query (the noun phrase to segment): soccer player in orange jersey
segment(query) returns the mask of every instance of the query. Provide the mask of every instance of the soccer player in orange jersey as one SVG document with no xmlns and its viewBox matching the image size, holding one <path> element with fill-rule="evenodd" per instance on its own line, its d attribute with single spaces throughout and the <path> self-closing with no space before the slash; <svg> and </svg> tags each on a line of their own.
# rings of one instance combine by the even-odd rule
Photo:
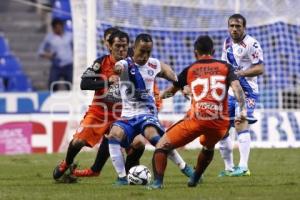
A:
<svg viewBox="0 0 300 200">
<path fill-rule="evenodd" d="M 240 112 L 236 115 L 236 119 L 242 121 L 246 119 L 246 110 L 244 94 L 237 77 L 234 73 L 233 67 L 225 62 L 212 59 L 213 49 L 213 40 L 208 36 L 201 36 L 196 41 L 194 45 L 194 52 L 197 61 L 192 64 L 183 70 L 178 77 L 179 82 L 174 82 L 172 87 L 165 91 L 161 96 L 173 96 L 178 90 L 183 89 L 190 91 L 192 98 L 192 104 L 188 115 L 184 119 L 179 121 L 170 128 L 166 132 L 157 144 L 153 157 L 153 163 L 154 181 L 150 188 L 155 189 L 162 188 L 164 173 L 167 163 L 167 157 L 170 150 L 183 146 L 198 137 L 203 147 L 199 154 L 194 174 L 189 178 L 188 187 L 195 187 L 198 183 L 205 170 L 213 158 L 214 152 L 214 147 L 217 142 L 223 138 L 229 128 L 228 103 L 228 89 L 231 85 L 239 106 Z"/>
<path fill-rule="evenodd" d="M 103 141 L 100 147 L 103 145 L 102 157 L 100 165 L 103 166 L 109 156 L 107 141 L 103 136 L 108 132 L 111 125 L 115 120 L 119 118 L 122 105 L 117 103 L 121 100 L 118 97 L 119 88 L 117 83 L 118 79 L 113 70 L 116 61 L 126 58 L 128 50 L 129 38 L 127 34 L 121 31 L 116 31 L 110 34 L 109 41 L 110 55 L 106 55 L 96 60 L 93 65 L 84 72 L 81 83 L 81 89 L 86 90 L 95 90 L 95 95 L 91 104 L 73 138 L 69 145 L 66 157 L 54 170 L 53 177 L 56 181 L 61 177 L 73 162 L 75 157 L 84 146 L 92 147 L 96 144 L 103 138 Z"/>
</svg>

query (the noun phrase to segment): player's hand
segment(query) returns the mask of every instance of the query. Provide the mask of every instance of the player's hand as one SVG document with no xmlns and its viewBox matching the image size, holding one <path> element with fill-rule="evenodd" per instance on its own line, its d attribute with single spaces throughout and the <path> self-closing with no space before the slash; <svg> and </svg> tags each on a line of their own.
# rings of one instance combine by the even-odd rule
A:
<svg viewBox="0 0 300 200">
<path fill-rule="evenodd" d="M 115 67 L 114 65 L 114 72 L 118 74 L 122 74 L 121 73 L 124 69 L 124 68 L 123 64 L 119 63 L 116 63 Z"/>
<path fill-rule="evenodd" d="M 243 122 L 247 119 L 247 112 L 246 108 L 244 109 L 238 113 L 236 113 L 235 122 L 237 124 L 239 124 Z"/>
<path fill-rule="evenodd" d="M 186 99 L 190 100 L 191 95 L 192 95 L 190 87 L 187 85 L 185 86 L 184 87 L 182 91 L 183 94 Z"/>
<path fill-rule="evenodd" d="M 246 75 L 245 74 L 243 70 L 238 70 L 240 71 L 236 71 L 235 73 L 238 77 L 242 77 Z"/>
</svg>

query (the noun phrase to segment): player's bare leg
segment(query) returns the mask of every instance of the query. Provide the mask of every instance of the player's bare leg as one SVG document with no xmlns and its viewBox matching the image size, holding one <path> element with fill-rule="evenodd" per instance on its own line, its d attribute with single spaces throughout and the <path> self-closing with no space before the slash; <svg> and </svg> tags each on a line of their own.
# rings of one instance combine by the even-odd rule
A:
<svg viewBox="0 0 300 200">
<path fill-rule="evenodd" d="M 145 144 L 144 137 L 141 135 L 137 135 L 134 139 L 132 143 L 129 148 L 126 148 L 126 152 L 127 154 L 125 164 L 126 173 L 128 173 L 129 169 L 132 168 L 132 167 L 140 164 L 140 159 L 144 152 L 145 148 Z"/>
</svg>

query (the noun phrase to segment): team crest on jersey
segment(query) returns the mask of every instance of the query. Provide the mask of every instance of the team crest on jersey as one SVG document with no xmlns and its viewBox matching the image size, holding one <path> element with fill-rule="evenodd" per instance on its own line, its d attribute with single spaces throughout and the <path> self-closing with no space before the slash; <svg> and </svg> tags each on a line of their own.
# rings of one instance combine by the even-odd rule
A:
<svg viewBox="0 0 300 200">
<path fill-rule="evenodd" d="M 240 48 L 237 50 L 238 54 L 242 54 L 243 50 L 244 49 Z"/>
<path fill-rule="evenodd" d="M 135 70 L 136 69 L 132 68 L 131 67 L 130 72 L 132 75 L 135 75 Z"/>
<path fill-rule="evenodd" d="M 84 127 L 80 125 L 80 127 L 78 127 L 76 131 L 78 132 L 76 133 L 81 133 L 83 131 Z"/>
<path fill-rule="evenodd" d="M 94 71 L 98 71 L 100 68 L 100 64 L 96 62 L 95 62 L 92 67 L 92 68 Z"/>
<path fill-rule="evenodd" d="M 154 75 L 154 71 L 152 70 L 148 70 L 148 74 L 149 76 L 153 76 Z"/>
</svg>

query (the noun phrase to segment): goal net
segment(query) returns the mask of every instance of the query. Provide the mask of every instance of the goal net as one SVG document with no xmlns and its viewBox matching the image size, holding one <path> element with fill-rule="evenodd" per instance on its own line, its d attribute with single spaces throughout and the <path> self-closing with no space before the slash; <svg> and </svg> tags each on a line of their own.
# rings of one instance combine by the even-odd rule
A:
<svg viewBox="0 0 300 200">
<path fill-rule="evenodd" d="M 142 32 L 150 33 L 154 40 L 153 56 L 173 66 L 177 74 L 193 61 L 193 42 L 199 35 L 208 34 L 214 39 L 216 53 L 215 57 L 220 58 L 223 40 L 228 36 L 227 29 L 227 19 L 232 14 L 238 12 L 244 15 L 247 20 L 247 32 L 253 36 L 260 42 L 264 52 L 265 74 L 258 79 L 261 93 L 260 100 L 260 107 L 266 109 L 300 109 L 300 93 L 299 89 L 300 81 L 300 47 L 299 28 L 300 18 L 297 12 L 300 5 L 298 1 L 262 0 L 249 1 L 241 0 L 231 0 L 227 1 L 217 0 L 179 0 L 161 1 L 155 0 L 151 1 L 141 0 L 92 0 L 90 1 L 71 1 L 73 13 L 75 44 L 75 61 L 79 66 L 79 74 L 75 74 L 75 79 L 79 77 L 82 70 L 98 56 L 107 53 L 103 39 L 103 32 L 107 27 L 116 26 L 129 33 L 132 42 L 136 35 Z M 180 113 L 184 110 L 185 100 L 180 96 L 176 96 L 171 106 L 164 106 L 165 110 L 173 110 Z M 160 88 L 165 88 L 167 82 L 159 81 Z M 76 40 L 79 40 L 78 45 L 76 50 Z M 85 54 L 78 56 L 78 52 Z M 86 61 L 89 59 L 88 63 L 81 63 Z"/>
<path fill-rule="evenodd" d="M 282 110 L 291 111 L 299 111 L 300 106 L 300 18 L 298 14 L 299 1 L 283 0 L 230 0 L 226 1 L 220 0 L 171 0 L 167 1 L 155 0 L 150 1 L 146 0 L 77 0 L 71 2 L 72 8 L 75 56 L 75 64 L 74 77 L 75 87 L 79 88 L 80 77 L 82 72 L 96 57 L 107 53 L 103 39 L 103 33 L 106 28 L 116 26 L 129 34 L 132 43 L 137 34 L 144 32 L 151 34 L 154 42 L 153 56 L 171 65 L 177 73 L 194 61 L 193 48 L 193 42 L 200 35 L 209 34 L 214 41 L 215 49 L 215 58 L 220 59 L 224 39 L 228 36 L 227 27 L 227 18 L 234 13 L 240 13 L 247 18 L 247 32 L 258 40 L 262 47 L 264 54 L 265 73 L 258 78 L 260 93 L 258 109 L 277 111 Z M 181 95 L 177 95 L 164 101 L 161 116 L 162 122 L 166 119 L 174 121 L 184 114 L 189 104 Z M 165 81 L 159 80 L 159 87 L 162 89 L 167 87 L 169 83 Z"/>
</svg>

